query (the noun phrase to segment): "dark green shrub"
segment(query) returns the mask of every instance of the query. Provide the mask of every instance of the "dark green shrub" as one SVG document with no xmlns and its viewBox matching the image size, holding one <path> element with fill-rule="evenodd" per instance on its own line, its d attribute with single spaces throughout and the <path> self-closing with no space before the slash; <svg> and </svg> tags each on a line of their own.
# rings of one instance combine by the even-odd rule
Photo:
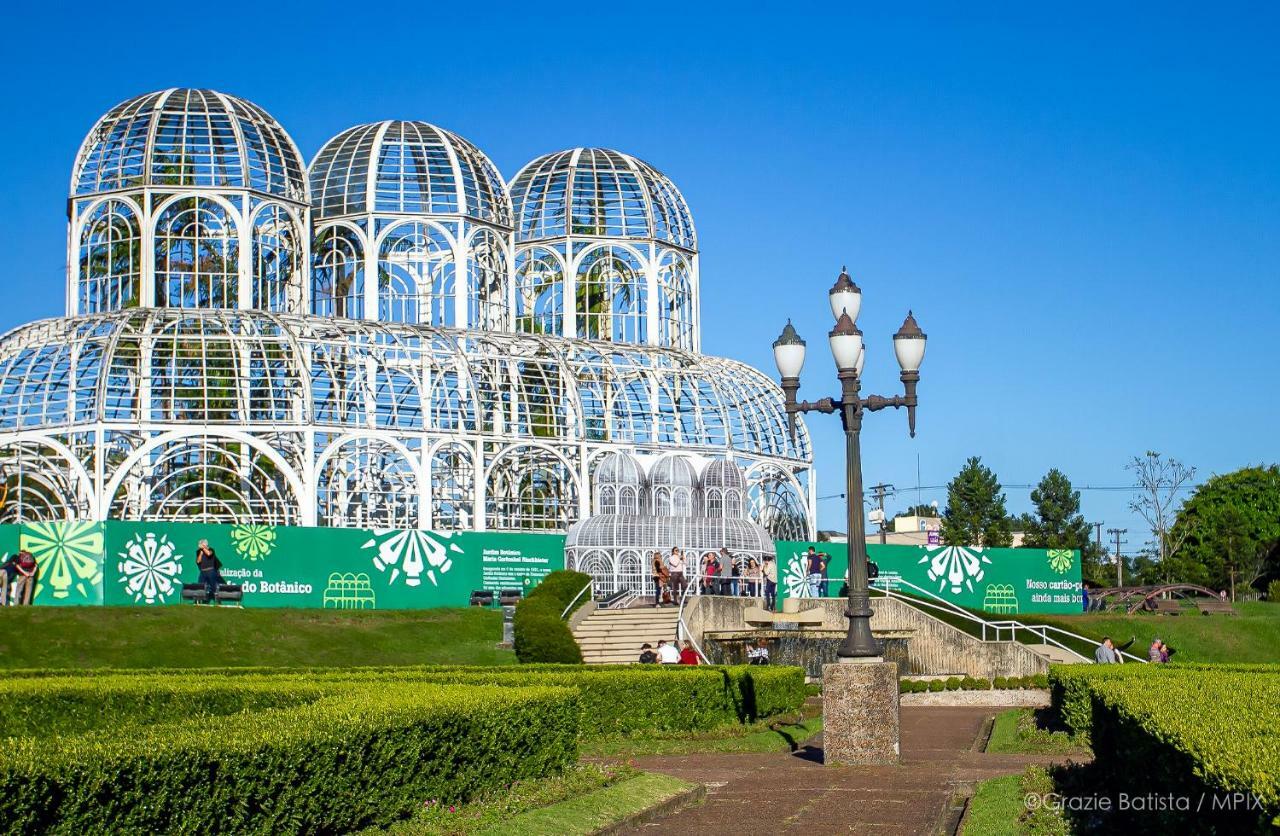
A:
<svg viewBox="0 0 1280 836">
<path fill-rule="evenodd" d="M 993 688 L 997 690 L 1004 690 L 1009 688 L 1009 677 L 998 676 L 993 679 Z"/>
<path fill-rule="evenodd" d="M 11 832 L 343 832 L 391 824 L 431 798 L 452 803 L 515 780 L 539 778 L 567 767 L 576 757 L 578 707 L 572 690 L 545 688 L 451 688 L 405 681 L 358 684 L 329 681 L 323 699 L 230 723 L 175 722 L 75 735 L 19 739 L 0 750 L 0 819 Z"/>
<path fill-rule="evenodd" d="M 1269 581 L 1266 594 L 1267 600 L 1271 602 L 1280 603 L 1280 579 Z"/>
<path fill-rule="evenodd" d="M 945 690 L 958 690 L 961 688 L 962 680 L 960 677 L 949 677 L 945 682 Z"/>
<path fill-rule="evenodd" d="M 945 687 L 944 681 L 939 679 L 929 681 L 928 688 L 930 692 L 942 692 Z"/>
<path fill-rule="evenodd" d="M 523 663 L 554 663 L 573 664 L 582 662 L 581 652 L 562 613 L 591 579 L 587 574 L 559 569 L 545 576 L 526 598 L 517 604 L 513 622 L 514 648 L 518 660 Z M 576 600 L 575 609 L 587 600 L 586 595 Z"/>
</svg>

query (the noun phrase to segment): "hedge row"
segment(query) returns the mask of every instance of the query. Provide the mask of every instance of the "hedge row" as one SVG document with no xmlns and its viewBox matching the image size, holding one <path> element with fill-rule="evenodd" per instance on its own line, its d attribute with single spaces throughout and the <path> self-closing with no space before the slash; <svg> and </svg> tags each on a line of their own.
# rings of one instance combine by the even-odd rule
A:
<svg viewBox="0 0 1280 836">
<path fill-rule="evenodd" d="M 916 693 L 958 690 L 1001 690 L 1042 689 L 1048 687 L 1048 679 L 1043 673 L 1024 677 L 997 677 L 993 680 L 982 677 L 956 676 L 943 679 L 922 680 L 900 679 L 900 693 Z"/>
<path fill-rule="evenodd" d="M 1136 793 L 1152 793 L 1190 799 L 1202 828 L 1219 832 L 1267 832 L 1280 825 L 1280 675 L 1272 669 L 1233 670 L 1233 666 L 1077 666 L 1052 668 L 1054 703 L 1064 721 L 1075 732 L 1089 734 L 1103 782 Z M 1178 827 L 1186 822 L 1187 812 L 1174 809 L 1127 823 L 1141 830 Z M 1222 806 L 1236 792 L 1256 800 Z"/>
<path fill-rule="evenodd" d="M 573 603 L 577 606 L 586 601 L 586 596 L 574 600 L 592 578 L 587 574 L 565 570 L 557 570 L 546 575 L 526 598 L 517 604 L 513 621 L 514 652 L 521 663 L 582 663 L 582 654 L 562 613 Z"/>
<path fill-rule="evenodd" d="M 350 668 L 234 668 L 149 671 L 113 671 L 89 675 L 103 681 L 131 677 L 184 679 L 194 677 L 202 681 L 216 681 L 227 677 L 292 679 L 302 684 L 326 680 L 362 681 L 389 677 L 426 682 L 515 686 L 542 685 L 579 688 L 581 695 L 583 735 L 589 737 L 649 729 L 666 731 L 703 730 L 730 723 L 751 721 L 799 710 L 806 697 L 803 668 L 787 666 L 592 666 L 565 664 L 531 664 L 487 667 L 452 665 Z M 63 679 L 66 675 L 45 671 L 23 671 L 25 678 Z M 250 699 L 252 694 L 242 694 L 235 698 Z"/>
<path fill-rule="evenodd" d="M 429 799 L 454 802 L 515 780 L 538 777 L 563 769 L 576 758 L 578 704 L 572 690 L 549 688 L 446 687 L 417 681 L 382 681 L 378 683 L 324 682 L 325 695 L 307 703 L 220 718 L 211 717 L 95 731 L 87 734 L 13 739 L 0 749 L 0 820 L 13 832 L 342 832 L 390 824 Z M 171 679 L 158 677 L 148 683 L 163 693 L 174 686 Z M 297 683 L 278 677 L 274 684 L 296 694 Z"/>
</svg>

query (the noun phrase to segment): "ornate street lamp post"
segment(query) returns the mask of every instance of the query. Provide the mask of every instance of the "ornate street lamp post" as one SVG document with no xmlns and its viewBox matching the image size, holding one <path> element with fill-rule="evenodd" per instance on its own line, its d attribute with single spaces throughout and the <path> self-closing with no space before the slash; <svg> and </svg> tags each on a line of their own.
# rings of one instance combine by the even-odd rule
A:
<svg viewBox="0 0 1280 836">
<path fill-rule="evenodd" d="M 861 305 L 861 292 L 843 268 L 829 294 L 831 309 L 837 325 L 829 334 L 829 344 L 834 357 L 841 386 L 841 396 L 812 402 L 797 402 L 800 372 L 804 363 L 806 345 L 789 322 L 772 346 L 785 397 L 790 431 L 794 442 L 796 413 L 840 413 L 846 437 L 846 484 L 849 572 L 847 616 L 850 620 L 847 636 L 838 653 L 840 662 L 878 661 L 880 652 L 870 628 L 870 610 L 864 523 L 864 503 L 860 455 L 860 431 L 864 411 L 906 407 L 911 437 L 915 436 L 916 391 L 927 339 L 910 312 L 892 340 L 906 394 L 892 397 L 876 396 L 860 397 L 860 377 L 866 357 L 862 334 L 855 323 Z"/>
</svg>

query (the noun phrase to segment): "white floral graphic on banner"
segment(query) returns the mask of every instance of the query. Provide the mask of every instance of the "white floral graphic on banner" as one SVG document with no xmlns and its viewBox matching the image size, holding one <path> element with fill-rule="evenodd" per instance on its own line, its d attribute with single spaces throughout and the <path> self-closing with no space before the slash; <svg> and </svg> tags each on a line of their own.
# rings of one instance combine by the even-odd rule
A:
<svg viewBox="0 0 1280 836">
<path fill-rule="evenodd" d="M 181 555 L 177 554 L 174 543 L 165 535 L 160 535 L 159 540 L 154 533 L 136 534 L 124 551 L 119 553 L 120 560 L 117 565 L 120 581 L 135 601 L 151 604 L 165 601 L 177 588 L 176 580 L 181 570 Z"/>
<path fill-rule="evenodd" d="M 434 585 L 438 585 L 438 576 L 447 573 L 452 566 L 453 556 L 462 554 L 463 550 L 457 543 L 452 541 L 453 533 L 442 534 L 419 530 L 375 529 L 370 531 L 372 537 L 361 547 L 365 549 L 376 548 L 377 552 L 373 559 L 374 566 L 380 571 L 390 573 L 389 582 L 393 584 L 403 576 L 405 585 L 412 587 L 420 586 L 423 574 Z"/>
<path fill-rule="evenodd" d="M 918 563 L 927 565 L 927 576 L 938 583 L 940 592 L 949 589 L 952 594 L 958 594 L 966 587 L 971 593 L 974 589 L 974 583 L 982 580 L 985 574 L 983 566 L 991 564 L 991 560 L 981 553 L 983 549 L 976 547 L 972 549 L 956 546 L 928 547 L 927 553 Z"/>
<path fill-rule="evenodd" d="M 809 585 L 806 559 L 803 554 L 794 554 L 787 563 L 782 581 L 788 598 L 807 598 L 812 597 L 812 590 Z"/>
</svg>

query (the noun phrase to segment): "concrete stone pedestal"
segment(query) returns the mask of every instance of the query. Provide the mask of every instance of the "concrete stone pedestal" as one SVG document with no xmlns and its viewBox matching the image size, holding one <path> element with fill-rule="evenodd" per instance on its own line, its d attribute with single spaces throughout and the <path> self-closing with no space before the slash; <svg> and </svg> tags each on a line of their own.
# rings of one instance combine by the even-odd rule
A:
<svg viewBox="0 0 1280 836">
<path fill-rule="evenodd" d="M 896 664 L 878 661 L 832 664 L 823 667 L 823 729 L 824 763 L 831 766 L 898 764 L 900 753 L 899 684 Z"/>
</svg>

